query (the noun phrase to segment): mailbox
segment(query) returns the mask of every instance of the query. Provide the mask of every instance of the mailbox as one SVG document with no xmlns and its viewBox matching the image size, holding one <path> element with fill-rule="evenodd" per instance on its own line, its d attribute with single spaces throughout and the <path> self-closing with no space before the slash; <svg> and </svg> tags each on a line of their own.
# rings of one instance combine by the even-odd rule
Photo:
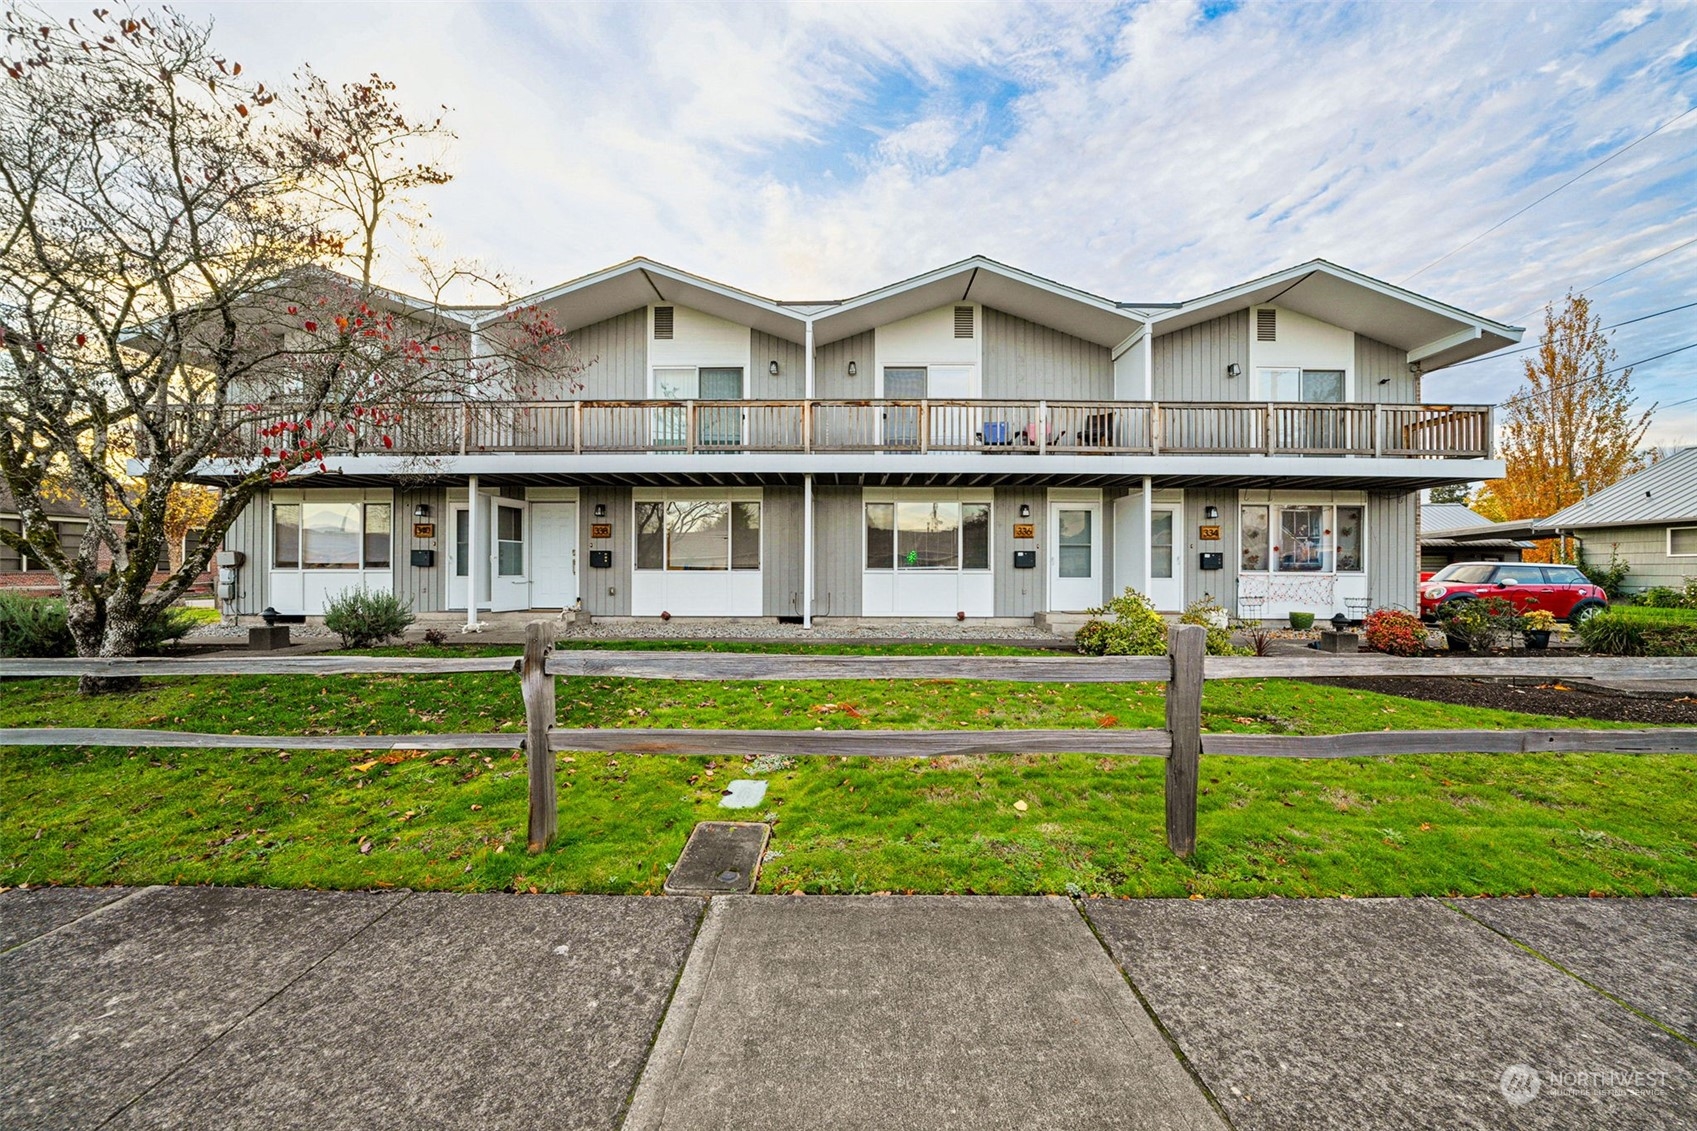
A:
<svg viewBox="0 0 1697 1131">
<path fill-rule="evenodd" d="M 612 568 L 612 551 L 591 549 L 589 553 L 589 564 L 592 569 L 607 569 Z"/>
<path fill-rule="evenodd" d="M 1036 569 L 1037 552 L 1033 550 L 1015 550 L 1013 554 L 1013 564 L 1015 569 Z"/>
<path fill-rule="evenodd" d="M 1223 552 L 1200 552 L 1199 557 L 1199 568 L 1204 571 L 1211 570 L 1223 570 Z"/>
<path fill-rule="evenodd" d="M 435 549 L 418 549 L 410 550 L 410 566 L 421 568 L 433 568 L 435 564 Z"/>
</svg>

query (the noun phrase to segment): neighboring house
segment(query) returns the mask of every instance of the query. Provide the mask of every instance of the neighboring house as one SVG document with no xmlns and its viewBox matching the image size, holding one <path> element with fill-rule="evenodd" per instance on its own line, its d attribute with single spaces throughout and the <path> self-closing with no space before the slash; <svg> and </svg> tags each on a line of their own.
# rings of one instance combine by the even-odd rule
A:
<svg viewBox="0 0 1697 1131">
<path fill-rule="evenodd" d="M 46 595 L 59 593 L 59 582 L 40 560 L 0 542 L 0 588 L 32 595 Z M 75 500 L 62 500 L 48 505 L 49 520 L 55 525 L 62 551 L 68 555 L 76 555 L 88 523 L 86 506 Z M 21 518 L 13 497 L 0 485 L 0 526 L 15 533 L 22 531 Z M 103 571 L 111 568 L 112 559 L 109 547 L 101 546 L 96 565 Z M 171 567 L 171 555 L 168 550 L 162 552 L 155 575 L 168 573 Z M 183 549 L 190 552 L 198 544 L 201 531 L 197 529 L 187 532 Z M 211 573 L 202 573 L 190 591 L 205 591 L 211 584 Z"/>
<path fill-rule="evenodd" d="M 410 409 L 393 452 L 333 455 L 328 473 L 298 474 L 255 500 L 226 535 L 226 548 L 243 552 L 235 610 L 321 613 L 332 594 L 360 585 L 399 592 L 420 612 L 583 608 L 596 616 L 1021 618 L 1089 609 L 1129 585 L 1173 611 L 1207 594 L 1244 616 L 1415 604 L 1419 490 L 1498 476 L 1490 405 L 1421 405 L 1420 374 L 1519 342 L 1521 331 L 1318 260 L 1181 304 L 1119 303 L 977 257 L 843 301 L 777 302 L 640 258 L 522 299 L 549 311 L 590 365 L 583 390 L 543 389 L 537 402 Z M 204 466 L 204 482 L 229 482 L 236 464 Z"/>
<path fill-rule="evenodd" d="M 1532 548 L 1532 543 L 1493 534 L 1496 523 L 1459 503 L 1426 503 L 1420 508 L 1420 571 L 1422 575 L 1439 570 L 1454 562 L 1483 561 L 1519 562 L 1525 550 Z"/>
<path fill-rule="evenodd" d="M 1589 562 L 1604 565 L 1614 556 L 1630 565 L 1623 588 L 1636 593 L 1656 586 L 1683 587 L 1687 578 L 1697 577 L 1697 447 L 1684 449 L 1548 517 L 1530 524 L 1531 536 L 1541 538 L 1576 535 Z"/>
</svg>

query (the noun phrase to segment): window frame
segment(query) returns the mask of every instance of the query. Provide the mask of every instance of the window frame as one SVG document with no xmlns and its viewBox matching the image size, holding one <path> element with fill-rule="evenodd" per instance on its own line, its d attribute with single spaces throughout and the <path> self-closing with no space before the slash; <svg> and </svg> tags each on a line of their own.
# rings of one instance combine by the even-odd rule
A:
<svg viewBox="0 0 1697 1131">
<path fill-rule="evenodd" d="M 1240 499 L 1238 506 L 1237 546 L 1239 574 L 1309 576 L 1358 577 L 1367 574 L 1370 549 L 1368 534 L 1369 511 L 1364 502 L 1307 502 L 1271 500 L 1245 501 Z M 1284 511 L 1317 509 L 1323 512 L 1320 557 L 1325 568 L 1314 570 L 1291 570 L 1278 568 L 1282 553 Z M 1347 509 L 1358 510 L 1360 515 L 1359 547 L 1360 561 L 1358 567 L 1345 569 L 1340 565 L 1338 543 L 1338 512 Z M 1246 522 L 1243 515 L 1252 508 L 1266 511 L 1265 563 L 1259 568 L 1248 568 L 1244 564 Z"/>
<path fill-rule="evenodd" d="M 1684 558 L 1689 557 L 1697 557 L 1697 549 L 1689 552 L 1675 552 L 1674 547 L 1674 535 L 1676 531 L 1681 532 L 1688 531 L 1697 532 L 1697 526 L 1676 526 L 1670 525 L 1666 531 L 1666 542 L 1667 556 Z"/>
<path fill-rule="evenodd" d="M 368 497 L 362 493 L 358 497 L 315 500 L 307 497 L 269 499 L 269 522 L 266 535 L 268 569 L 273 572 L 298 573 L 393 572 L 396 543 L 394 528 L 395 503 L 392 496 Z M 352 506 L 358 516 L 358 529 L 354 537 L 358 549 L 358 561 L 354 563 L 328 563 L 309 566 L 304 559 L 305 537 L 309 507 Z M 372 507 L 388 508 L 389 514 L 389 561 L 382 565 L 371 564 L 367 558 L 368 514 Z M 276 514 L 278 507 L 296 507 L 298 513 L 294 545 L 294 565 L 279 565 L 277 555 L 279 547 Z"/>
<path fill-rule="evenodd" d="M 970 488 L 952 491 L 931 489 L 912 490 L 888 489 L 862 493 L 860 530 L 861 534 L 860 560 L 862 573 L 929 575 L 978 575 L 993 574 L 995 569 L 995 537 L 996 509 L 993 492 Z M 956 508 L 955 565 L 951 567 L 921 566 L 903 567 L 900 562 L 900 505 L 904 503 L 952 503 Z M 874 506 L 891 507 L 890 546 L 890 565 L 870 565 L 870 525 L 867 511 Z M 968 566 L 966 510 L 970 507 L 983 507 L 986 515 L 984 555 L 985 567 Z"/>
<path fill-rule="evenodd" d="M 749 494 L 746 490 L 706 491 L 685 488 L 678 490 L 647 490 L 633 496 L 631 504 L 631 560 L 633 573 L 661 575 L 709 575 L 758 574 L 763 570 L 765 557 L 764 497 L 760 494 Z M 723 569 L 694 569 L 674 568 L 671 559 L 671 518 L 673 504 L 710 503 L 725 506 L 725 564 Z M 753 565 L 737 565 L 736 515 L 739 506 L 753 506 L 755 518 L 755 560 Z M 639 549 L 643 535 L 640 516 L 644 507 L 656 507 L 659 518 L 660 561 L 658 565 L 642 565 Z"/>
</svg>

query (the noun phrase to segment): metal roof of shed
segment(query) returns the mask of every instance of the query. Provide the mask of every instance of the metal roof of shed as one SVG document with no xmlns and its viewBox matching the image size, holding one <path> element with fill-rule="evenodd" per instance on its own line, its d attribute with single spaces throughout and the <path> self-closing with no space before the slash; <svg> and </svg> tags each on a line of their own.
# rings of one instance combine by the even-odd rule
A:
<svg viewBox="0 0 1697 1131">
<path fill-rule="evenodd" d="M 1657 524 L 1697 519 L 1697 446 L 1678 452 L 1534 524 L 1540 530 L 1575 530 L 1591 528 Z"/>
</svg>

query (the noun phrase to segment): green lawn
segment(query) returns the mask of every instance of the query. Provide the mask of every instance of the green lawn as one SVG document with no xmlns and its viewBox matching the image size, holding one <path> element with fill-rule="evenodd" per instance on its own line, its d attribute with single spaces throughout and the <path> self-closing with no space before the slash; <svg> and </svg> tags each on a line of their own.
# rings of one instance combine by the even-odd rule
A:
<svg viewBox="0 0 1697 1131">
<path fill-rule="evenodd" d="M 1451 755 L 1329 761 L 1205 758 L 1196 857 L 1179 862 L 1163 847 L 1161 761 L 1075 755 L 887 761 L 812 758 L 755 767 L 730 750 L 719 759 L 560 755 L 561 839 L 545 854 L 524 852 L 525 766 L 509 751 L 447 754 L 14 748 L 0 751 L 0 883 L 227 883 L 287 886 L 655 892 L 695 821 L 739 815 L 716 805 L 725 781 L 757 772 L 771 783 L 761 817 L 775 825 L 763 891 L 1052 892 L 1153 895 L 1500 893 L 1697 893 L 1697 757 Z M 562 727 L 909 728 L 1160 727 L 1161 685 L 1031 685 L 940 681 L 701 683 L 560 679 Z M 410 733 L 523 729 L 516 677 L 490 673 L 426 677 L 272 677 L 149 679 L 136 695 L 80 699 L 69 680 L 0 683 L 0 725 L 130 726 L 254 733 Z M 1574 721 L 1416 701 L 1366 692 L 1271 680 L 1208 683 L 1203 724 L 1211 730 L 1318 733 L 1387 728 L 1575 726 Z"/>
<path fill-rule="evenodd" d="M 1610 606 L 1609 612 L 1624 618 L 1647 623 L 1664 624 L 1697 624 L 1697 609 L 1679 608 L 1664 608 L 1645 606 L 1615 604 Z"/>
</svg>

